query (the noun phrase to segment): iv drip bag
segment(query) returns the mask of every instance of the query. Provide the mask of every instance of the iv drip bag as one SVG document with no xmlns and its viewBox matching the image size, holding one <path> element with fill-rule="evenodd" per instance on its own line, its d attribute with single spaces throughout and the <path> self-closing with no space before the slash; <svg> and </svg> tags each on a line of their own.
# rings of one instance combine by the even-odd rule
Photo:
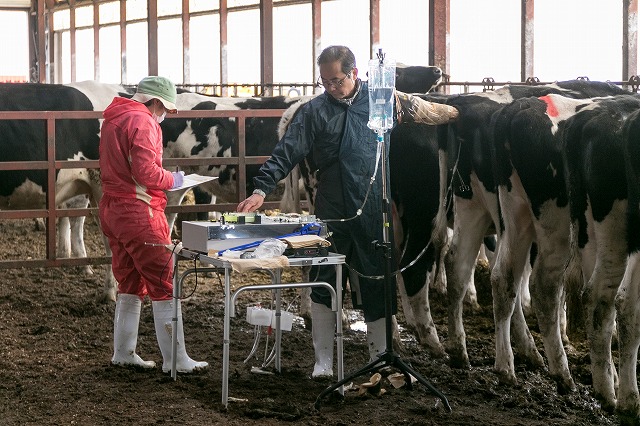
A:
<svg viewBox="0 0 640 426">
<path fill-rule="evenodd" d="M 379 132 L 383 132 L 389 130 L 393 127 L 393 111 L 396 69 L 395 61 L 391 59 L 387 59 L 380 53 L 381 58 L 369 60 L 369 76 L 368 81 L 369 103 L 369 116 L 368 127 L 373 130 Z"/>
</svg>

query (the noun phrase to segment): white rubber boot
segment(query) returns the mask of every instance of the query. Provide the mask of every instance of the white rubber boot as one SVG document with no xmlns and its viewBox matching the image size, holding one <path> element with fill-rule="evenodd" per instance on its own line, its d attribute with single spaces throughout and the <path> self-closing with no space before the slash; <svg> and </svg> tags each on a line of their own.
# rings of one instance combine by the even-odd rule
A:
<svg viewBox="0 0 640 426">
<path fill-rule="evenodd" d="M 312 328 L 312 336 L 315 355 L 315 363 L 312 375 L 313 378 L 328 377 L 333 377 L 333 371 L 334 340 L 336 325 L 336 313 L 322 303 L 311 302 Z"/>
<path fill-rule="evenodd" d="M 115 365 L 132 365 L 144 368 L 155 368 L 155 361 L 144 361 L 135 352 L 137 344 L 138 330 L 142 301 L 137 295 L 127 294 L 119 294 L 117 297 L 114 319 L 114 353 L 111 362 Z"/>
<path fill-rule="evenodd" d="M 372 322 L 367 322 L 367 341 L 370 357 L 370 362 L 378 358 L 378 355 L 386 351 L 386 328 L 385 319 L 384 317 Z"/>
<path fill-rule="evenodd" d="M 152 301 L 157 340 L 163 357 L 163 362 L 162 371 L 166 373 L 171 371 L 172 363 L 172 334 L 173 300 L 167 300 L 165 301 Z M 195 361 L 188 356 L 185 350 L 183 324 L 180 300 L 177 300 L 177 330 L 176 371 L 182 373 L 190 373 L 194 371 L 208 367 L 208 363 Z"/>
</svg>

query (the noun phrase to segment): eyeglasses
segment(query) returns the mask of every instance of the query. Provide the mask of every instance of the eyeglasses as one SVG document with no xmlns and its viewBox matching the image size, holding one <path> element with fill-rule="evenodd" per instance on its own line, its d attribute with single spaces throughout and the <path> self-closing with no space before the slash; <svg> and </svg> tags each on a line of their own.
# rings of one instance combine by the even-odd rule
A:
<svg viewBox="0 0 640 426">
<path fill-rule="evenodd" d="M 330 87 L 334 87 L 337 88 L 342 86 L 344 82 L 347 78 L 350 78 L 351 72 L 350 72 L 341 79 L 337 79 L 326 80 L 321 77 L 320 76 L 316 84 L 319 87 L 323 86 L 326 88 Z"/>
</svg>

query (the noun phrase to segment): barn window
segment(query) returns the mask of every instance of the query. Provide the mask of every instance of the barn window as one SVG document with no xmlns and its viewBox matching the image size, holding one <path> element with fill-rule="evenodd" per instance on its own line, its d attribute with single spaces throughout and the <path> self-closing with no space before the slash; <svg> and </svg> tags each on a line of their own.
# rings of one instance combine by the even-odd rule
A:
<svg viewBox="0 0 640 426">
<path fill-rule="evenodd" d="M 461 0 L 451 0 L 450 67 L 452 81 L 460 82 L 467 81 L 480 81 L 486 77 L 493 77 L 495 81 L 520 81 L 520 69 L 520 2 L 506 0 L 487 0 L 480 2 L 472 2 Z"/>
<path fill-rule="evenodd" d="M 216 47 L 220 45 L 219 14 L 207 14 L 193 17 L 190 20 L 190 35 L 189 39 L 190 47 L 190 79 L 192 83 L 210 83 L 220 81 L 220 49 Z"/>
<path fill-rule="evenodd" d="M 164 19 L 158 21 L 158 74 L 168 78 L 175 82 L 183 82 L 183 64 L 181 19 Z"/>
<path fill-rule="evenodd" d="M 301 82 L 313 80 L 314 59 L 312 52 L 312 21 L 310 4 L 275 7 L 273 14 L 273 23 L 274 31 L 273 48 L 274 52 L 273 75 L 274 82 Z M 286 31 L 276 31 L 275 28 L 286 28 Z M 299 63 L 296 67 L 291 66 L 292 62 Z"/>
<path fill-rule="evenodd" d="M 369 0 L 335 0 L 337 1 L 322 2 L 322 48 L 332 45 L 347 45 L 353 52 L 356 58 L 356 63 L 360 70 L 365 70 L 370 59 L 369 36 L 369 18 L 368 13 L 361 13 L 369 10 Z"/>
<path fill-rule="evenodd" d="M 259 11 L 258 9 L 229 12 L 228 17 L 228 79 L 230 83 L 260 83 L 260 46 L 259 31 L 255 30 L 259 27 Z M 248 31 L 250 31 L 250 36 L 246 36 Z M 246 90 L 250 91 L 252 95 L 253 93 L 250 88 Z"/>
<path fill-rule="evenodd" d="M 121 66 L 120 43 L 120 28 L 116 25 L 109 26 L 100 28 L 99 33 L 100 41 L 99 46 L 100 68 L 100 82 L 119 84 L 121 83 Z"/>
<path fill-rule="evenodd" d="M 604 2 L 597 0 L 567 0 L 560 2 L 552 0 L 536 0 L 535 21 L 534 60 L 536 75 L 543 81 L 563 80 L 586 76 L 593 80 L 615 80 L 621 78 L 622 64 L 621 50 L 622 40 L 622 9 L 619 2 Z M 571 25 L 566 21 L 571 17 Z"/>
<path fill-rule="evenodd" d="M 126 48 L 127 54 L 126 58 L 127 72 L 127 80 L 124 84 L 137 84 L 141 79 L 147 75 L 148 63 L 147 55 L 148 49 L 147 25 L 146 21 L 127 25 L 126 30 Z"/>
<path fill-rule="evenodd" d="M 29 81 L 29 61 L 28 18 L 28 13 L 25 11 L 7 11 L 0 15 L 0 39 L 5 40 L 10 40 L 10 43 L 4 43 L 3 48 L 3 54 L 5 58 L 11 58 L 11 60 L 4 60 L 0 62 L 0 82 L 24 82 Z"/>
</svg>

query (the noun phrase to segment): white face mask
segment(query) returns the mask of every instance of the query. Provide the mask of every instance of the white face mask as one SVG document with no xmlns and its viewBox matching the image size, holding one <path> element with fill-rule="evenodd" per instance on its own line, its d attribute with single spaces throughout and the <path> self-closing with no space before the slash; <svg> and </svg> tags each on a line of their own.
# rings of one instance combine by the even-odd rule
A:
<svg viewBox="0 0 640 426">
<path fill-rule="evenodd" d="M 153 119 L 159 124 L 163 121 L 166 115 L 166 111 L 164 111 L 162 115 L 158 116 L 154 111 L 152 114 Z"/>
</svg>

